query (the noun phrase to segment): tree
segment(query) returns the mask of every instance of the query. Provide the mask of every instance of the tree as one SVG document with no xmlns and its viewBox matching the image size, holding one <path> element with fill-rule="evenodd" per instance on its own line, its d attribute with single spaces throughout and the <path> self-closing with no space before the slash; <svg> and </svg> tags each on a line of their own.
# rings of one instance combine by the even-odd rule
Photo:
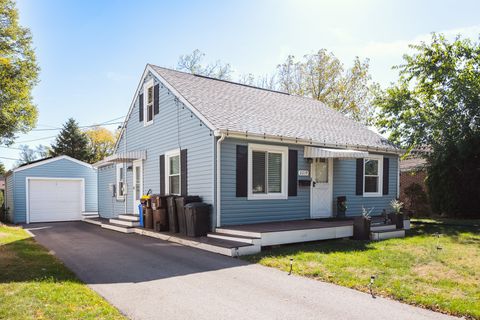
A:
<svg viewBox="0 0 480 320">
<path fill-rule="evenodd" d="M 32 97 L 31 93 L 33 88 L 37 83 L 39 70 L 34 51 L 32 47 L 32 38 L 29 29 L 20 26 L 18 22 L 18 13 L 13 0 L 0 0 L 0 111 L 0 144 L 11 145 L 16 137 L 15 134 L 21 132 L 25 133 L 35 126 L 37 117 L 37 110 L 35 106 L 32 102 Z"/>
<path fill-rule="evenodd" d="M 416 53 L 404 56 L 404 64 L 396 67 L 399 71 L 399 78 L 396 84 L 378 94 L 375 103 L 379 108 L 379 117 L 376 125 L 390 135 L 391 140 L 410 150 L 416 147 L 429 146 L 432 151 L 427 157 L 429 163 L 427 182 L 432 209 L 438 213 L 453 215 L 480 215 L 480 47 L 478 43 L 473 43 L 469 40 L 458 37 L 451 43 L 442 35 L 432 34 L 431 42 L 410 46 Z"/>
<path fill-rule="evenodd" d="M 116 138 L 113 133 L 109 130 L 98 126 L 85 131 L 88 141 L 88 146 L 90 150 L 91 157 L 90 161 L 93 163 L 99 161 L 108 156 L 111 155 L 114 149 Z"/>
<path fill-rule="evenodd" d="M 212 64 L 203 65 L 202 62 L 205 55 L 204 53 L 197 49 L 195 49 L 191 54 L 181 55 L 178 61 L 177 66 L 177 70 L 189 72 L 193 74 L 201 75 L 215 78 L 220 79 L 229 80 L 233 71 L 228 63 L 224 64 L 219 60 Z"/>
<path fill-rule="evenodd" d="M 30 148 L 28 145 L 21 145 L 20 148 L 21 150 L 19 156 L 19 160 L 17 160 L 16 165 L 17 166 L 32 162 L 36 160 L 37 160 L 38 156 L 35 150 Z"/>
<path fill-rule="evenodd" d="M 277 65 L 277 75 L 279 90 L 292 94 L 310 97 L 320 101 L 355 120 L 368 125 L 371 122 L 374 109 L 372 106 L 372 102 L 375 92 L 378 88 L 378 84 L 371 81 L 371 77 L 369 73 L 369 59 L 362 61 L 356 56 L 352 68 L 345 70 L 343 65 L 337 57 L 332 53 L 327 52 L 325 49 L 320 49 L 317 53 L 304 56 L 302 61 L 297 61 L 294 56 L 289 55 L 284 63 Z"/>
<path fill-rule="evenodd" d="M 0 162 L 0 176 L 1 176 L 5 175 L 6 171 L 4 164 Z"/>
<path fill-rule="evenodd" d="M 52 156 L 67 155 L 74 158 L 82 161 L 89 162 L 91 158 L 91 153 L 89 152 L 88 141 L 87 137 L 80 129 L 77 122 L 72 118 L 71 118 L 64 124 L 62 129 L 56 138 L 55 143 L 50 147 L 52 148 L 51 153 Z"/>
</svg>

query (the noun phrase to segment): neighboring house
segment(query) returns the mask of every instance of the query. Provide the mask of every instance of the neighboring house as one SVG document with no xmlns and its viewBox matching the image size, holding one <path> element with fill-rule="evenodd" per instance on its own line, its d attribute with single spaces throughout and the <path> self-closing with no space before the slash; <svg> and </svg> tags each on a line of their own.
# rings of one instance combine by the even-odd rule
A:
<svg viewBox="0 0 480 320">
<path fill-rule="evenodd" d="M 408 211 L 414 211 L 425 210 L 427 214 L 430 211 L 426 195 L 427 190 L 425 181 L 427 176 L 426 165 L 426 160 L 421 153 L 415 153 L 410 157 L 400 161 L 400 201 L 404 203 Z"/>
<path fill-rule="evenodd" d="M 0 176 L 0 191 L 1 195 L 0 196 L 0 208 L 2 208 L 4 204 L 5 198 L 5 178 L 4 176 Z"/>
<path fill-rule="evenodd" d="M 80 220 L 83 214 L 97 212 L 97 170 L 89 164 L 67 156 L 58 156 L 58 157 L 42 159 L 25 164 L 6 173 L 6 206 L 9 210 L 9 220 L 15 223 L 23 223 Z"/>
<path fill-rule="evenodd" d="M 136 215 L 140 197 L 148 191 L 164 194 L 197 195 L 212 206 L 212 226 L 331 217 L 336 215 L 336 197 L 347 196 L 347 216 L 361 215 L 362 207 L 373 209 L 372 213 L 378 215 L 385 209 L 389 210 L 389 202 L 398 196 L 399 150 L 384 138 L 316 100 L 216 79 L 180 72 L 147 64 L 135 93 L 113 155 L 95 164 L 98 168 L 99 212 L 100 217 L 114 217 L 124 213 Z"/>
</svg>

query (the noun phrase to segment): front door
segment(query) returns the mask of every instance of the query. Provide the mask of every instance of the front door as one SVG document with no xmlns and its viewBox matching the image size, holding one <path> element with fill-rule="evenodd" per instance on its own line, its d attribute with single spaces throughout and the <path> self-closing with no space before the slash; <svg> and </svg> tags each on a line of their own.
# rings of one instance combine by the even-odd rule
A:
<svg viewBox="0 0 480 320">
<path fill-rule="evenodd" d="M 332 184 L 333 176 L 333 159 L 319 158 L 314 158 L 311 167 L 311 176 L 312 180 L 311 189 L 311 218 L 324 218 L 332 216 L 332 212 L 333 182 Z"/>
<path fill-rule="evenodd" d="M 133 162 L 133 213 L 135 214 L 139 214 L 138 207 L 140 203 L 140 199 L 142 195 L 143 189 L 143 171 L 142 160 L 138 160 Z"/>
</svg>

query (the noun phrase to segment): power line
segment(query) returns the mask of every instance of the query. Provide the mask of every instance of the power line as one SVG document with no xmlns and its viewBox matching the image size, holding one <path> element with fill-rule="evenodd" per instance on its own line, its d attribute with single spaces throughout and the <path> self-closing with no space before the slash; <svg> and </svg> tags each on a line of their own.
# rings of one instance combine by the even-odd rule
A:
<svg viewBox="0 0 480 320">
<path fill-rule="evenodd" d="M 97 124 L 87 125 L 83 126 L 79 126 L 79 128 L 87 128 L 105 125 L 109 125 L 120 124 L 124 122 L 111 122 L 113 121 L 121 119 L 125 117 L 126 116 L 124 116 L 113 119 Z M 52 131 L 61 130 L 64 128 L 46 128 L 42 129 L 34 129 L 31 131 Z"/>
<path fill-rule="evenodd" d="M 14 147 L 4 146 L 0 146 L 0 148 L 14 149 L 17 150 L 22 150 L 24 149 Z"/>
<path fill-rule="evenodd" d="M 30 140 L 21 141 L 15 142 L 15 144 L 19 144 L 32 142 L 44 140 L 54 138 L 57 136 L 55 134 L 54 136 L 50 136 L 36 139 Z"/>
<path fill-rule="evenodd" d="M 12 160 L 21 160 L 17 158 L 4 157 L 0 156 L 1 159 Z"/>
</svg>

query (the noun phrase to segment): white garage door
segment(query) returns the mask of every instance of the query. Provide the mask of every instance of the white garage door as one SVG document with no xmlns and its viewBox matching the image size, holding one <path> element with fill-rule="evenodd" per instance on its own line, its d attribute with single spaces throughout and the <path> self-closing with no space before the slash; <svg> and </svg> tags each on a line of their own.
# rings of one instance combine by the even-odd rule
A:
<svg viewBox="0 0 480 320">
<path fill-rule="evenodd" d="M 66 180 L 60 179 L 56 180 L 44 179 L 32 179 L 28 181 L 29 185 L 28 194 L 29 212 L 30 222 L 44 222 L 59 221 L 80 220 L 82 216 L 83 189 L 81 180 Z"/>
</svg>

